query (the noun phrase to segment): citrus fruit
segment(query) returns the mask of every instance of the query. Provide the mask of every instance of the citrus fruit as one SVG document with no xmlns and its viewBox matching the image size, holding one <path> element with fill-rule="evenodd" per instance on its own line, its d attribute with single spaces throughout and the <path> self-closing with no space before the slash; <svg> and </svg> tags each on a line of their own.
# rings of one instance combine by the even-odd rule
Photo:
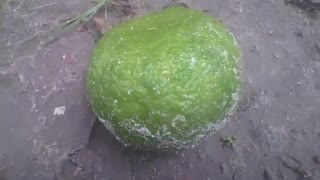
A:
<svg viewBox="0 0 320 180">
<path fill-rule="evenodd" d="M 130 20 L 115 27 L 99 40 L 92 54 L 87 77 L 87 83 L 88 97 L 93 110 L 99 119 L 118 140 L 131 147 L 144 150 L 178 149 L 188 147 L 200 142 L 222 125 L 226 117 L 236 105 L 241 86 L 238 69 L 240 54 L 240 50 L 234 37 L 229 30 L 214 18 L 195 10 L 176 6 Z"/>
</svg>

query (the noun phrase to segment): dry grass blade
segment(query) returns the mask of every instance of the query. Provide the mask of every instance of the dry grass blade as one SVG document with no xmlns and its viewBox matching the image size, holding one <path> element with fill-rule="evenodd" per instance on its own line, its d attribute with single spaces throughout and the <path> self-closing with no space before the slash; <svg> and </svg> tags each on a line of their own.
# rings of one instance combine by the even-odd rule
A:
<svg viewBox="0 0 320 180">
<path fill-rule="evenodd" d="M 62 24 L 53 27 L 47 31 L 43 32 L 36 33 L 35 35 L 30 37 L 23 41 L 25 42 L 26 41 L 33 40 L 37 38 L 43 38 L 44 40 L 41 44 L 39 48 L 39 50 L 41 49 L 48 44 L 52 43 L 59 38 L 59 36 L 65 32 L 69 29 L 81 23 L 82 22 L 86 22 L 92 18 L 98 11 L 98 10 L 104 6 L 108 3 L 112 1 L 113 0 L 95 0 L 93 1 L 97 4 L 93 7 L 84 12 L 77 16 L 69 20 Z M 0 2 L 0 6 L 1 8 L 1 4 Z"/>
<path fill-rule="evenodd" d="M 97 4 L 93 7 L 82 13 L 78 16 L 69 20 L 61 25 L 63 26 L 61 27 L 66 27 L 76 25 L 82 22 L 85 22 L 91 19 L 98 11 L 98 10 L 104 6 L 105 6 L 105 4 L 110 2 L 112 0 L 96 0 L 96 2 Z"/>
</svg>

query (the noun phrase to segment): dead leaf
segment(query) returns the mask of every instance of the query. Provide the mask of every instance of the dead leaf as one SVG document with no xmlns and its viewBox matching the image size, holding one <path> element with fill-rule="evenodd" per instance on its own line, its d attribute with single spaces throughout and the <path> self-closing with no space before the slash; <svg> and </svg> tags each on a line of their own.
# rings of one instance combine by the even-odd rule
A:
<svg viewBox="0 0 320 180">
<path fill-rule="evenodd" d="M 82 25 L 77 28 L 77 32 L 83 32 L 87 31 L 87 29 L 85 25 Z"/>
<path fill-rule="evenodd" d="M 105 34 L 106 31 L 111 29 L 112 27 L 112 25 L 107 21 L 103 18 L 101 17 L 96 16 L 94 17 L 93 18 L 93 19 L 97 29 L 101 34 Z"/>
<path fill-rule="evenodd" d="M 95 16 L 93 19 L 95 23 L 97 30 L 101 32 L 102 34 L 104 31 L 104 29 L 106 25 L 105 20 L 103 18 Z"/>
<path fill-rule="evenodd" d="M 74 59 L 73 54 L 69 52 L 67 54 L 66 52 L 63 56 L 63 62 L 68 65 L 72 64 Z"/>
</svg>

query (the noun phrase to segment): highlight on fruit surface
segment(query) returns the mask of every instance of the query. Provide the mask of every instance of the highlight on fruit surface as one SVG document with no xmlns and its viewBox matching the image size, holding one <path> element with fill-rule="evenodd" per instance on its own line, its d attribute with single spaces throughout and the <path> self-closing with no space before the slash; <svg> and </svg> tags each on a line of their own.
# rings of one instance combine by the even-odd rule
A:
<svg viewBox="0 0 320 180">
<path fill-rule="evenodd" d="M 147 150 L 162 150 L 186 148 L 197 144 L 208 137 L 223 125 L 229 114 L 231 114 L 237 104 L 241 86 L 239 67 L 240 61 L 240 50 L 234 37 L 229 30 L 217 20 L 201 12 L 187 8 L 175 6 L 125 22 L 113 28 L 100 39 L 91 56 L 87 79 L 87 88 L 89 101 L 98 118 L 115 137 L 126 145 L 136 149 Z"/>
</svg>

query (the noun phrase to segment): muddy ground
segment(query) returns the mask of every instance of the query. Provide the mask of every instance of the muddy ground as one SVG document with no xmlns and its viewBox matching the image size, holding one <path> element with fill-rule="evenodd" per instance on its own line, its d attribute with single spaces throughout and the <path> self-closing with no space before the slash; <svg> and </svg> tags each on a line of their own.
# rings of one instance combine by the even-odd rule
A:
<svg viewBox="0 0 320 180">
<path fill-rule="evenodd" d="M 315 0 L 298 1 L 270 0 L 192 0 L 184 1 L 189 7 L 203 11 L 221 20 L 236 35 L 242 50 L 243 70 L 245 85 L 244 98 L 235 114 L 227 125 L 210 138 L 195 148 L 181 152 L 167 154 L 135 152 L 126 149 L 113 138 L 100 123 L 95 122 L 95 118 L 87 103 L 84 83 L 88 59 L 98 37 L 94 26 L 88 24 L 86 28 L 76 28 L 64 34 L 54 41 L 55 34 L 45 34 L 49 29 L 93 5 L 87 0 L 72 1 L 58 0 L 1 0 L 0 5 L 0 162 L 0 180 L 77 180 L 81 179 L 114 180 L 255 180 L 320 180 L 320 27 L 319 6 Z M 169 2 L 163 0 L 117 0 L 115 5 L 108 8 L 108 22 L 111 27 L 132 17 L 159 10 Z"/>
</svg>

